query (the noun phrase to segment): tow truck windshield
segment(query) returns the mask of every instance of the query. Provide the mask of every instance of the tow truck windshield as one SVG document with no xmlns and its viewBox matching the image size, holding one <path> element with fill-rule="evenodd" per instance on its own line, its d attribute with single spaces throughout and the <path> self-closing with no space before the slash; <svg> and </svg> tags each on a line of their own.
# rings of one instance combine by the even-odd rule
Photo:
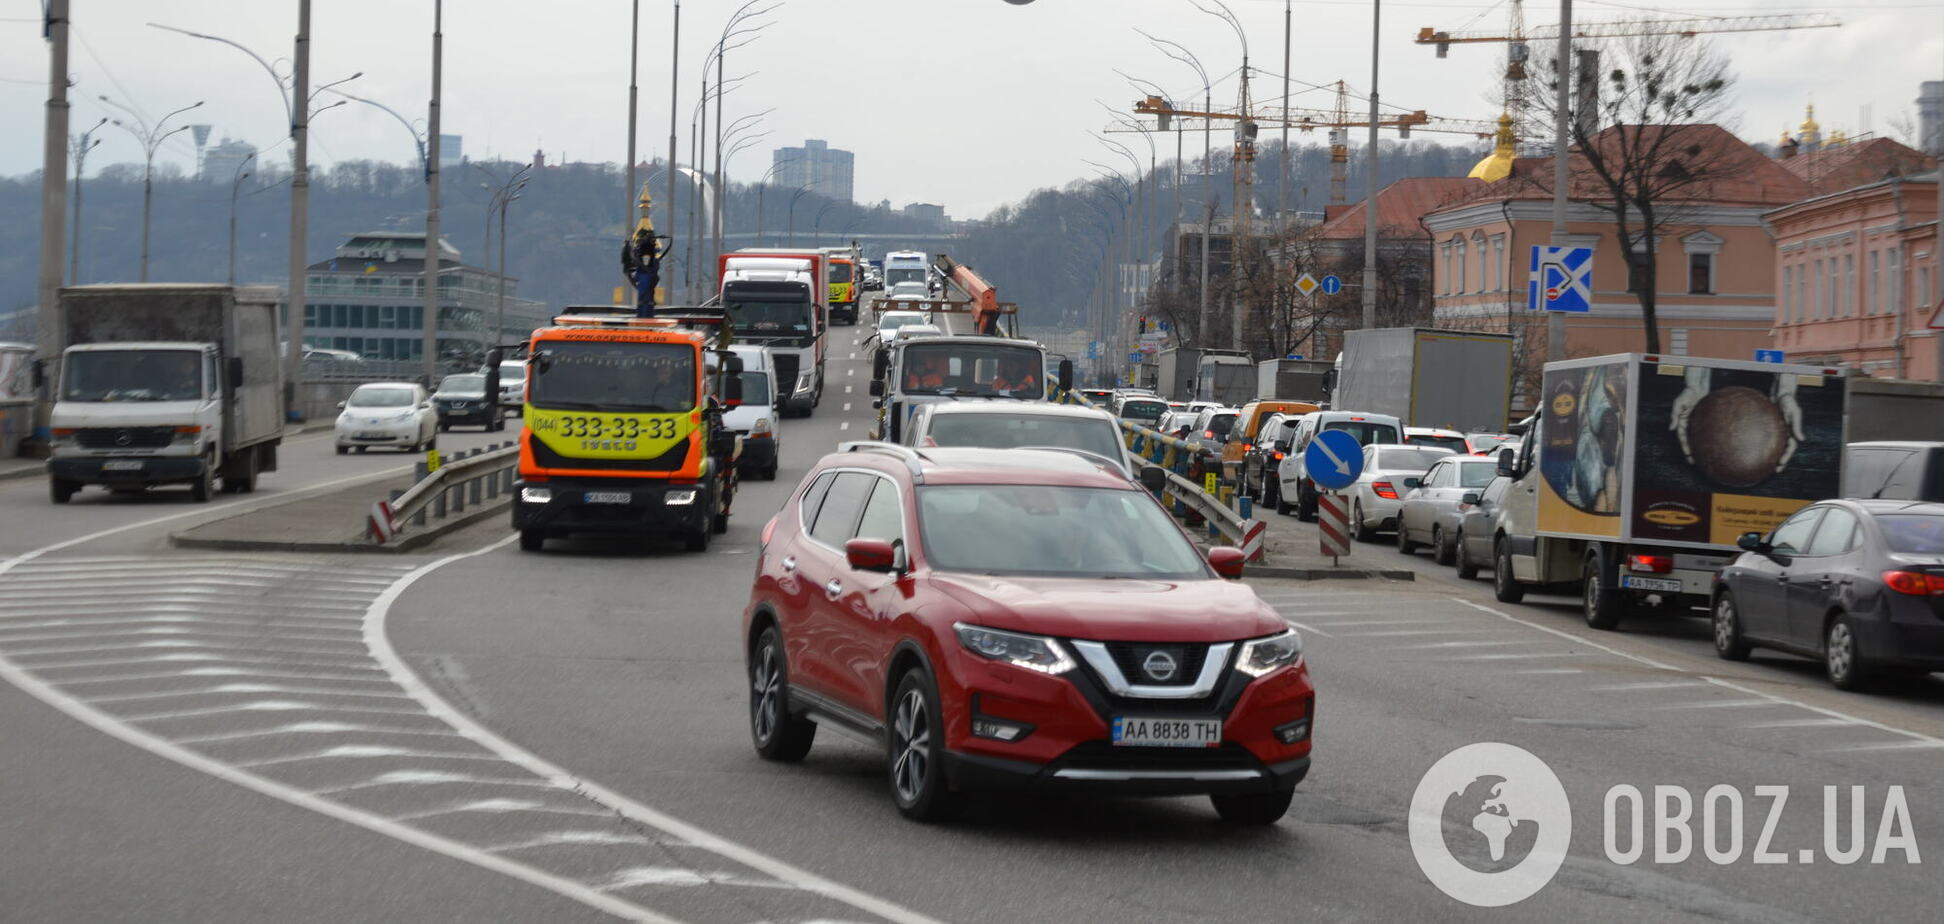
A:
<svg viewBox="0 0 1944 924">
<path fill-rule="evenodd" d="M 696 407 L 695 354 L 692 348 L 682 344 L 629 342 L 555 341 L 545 343 L 535 357 L 530 401 L 536 408 L 617 412 L 676 412 Z"/>
<path fill-rule="evenodd" d="M 848 283 L 852 281 L 852 264 L 833 261 L 830 268 L 829 283 Z"/>
<path fill-rule="evenodd" d="M 1042 376 L 1043 358 L 1037 350 L 1023 347 L 958 342 L 907 346 L 902 360 L 901 391 L 906 394 L 963 397 L 1045 397 L 1045 384 Z"/>
</svg>

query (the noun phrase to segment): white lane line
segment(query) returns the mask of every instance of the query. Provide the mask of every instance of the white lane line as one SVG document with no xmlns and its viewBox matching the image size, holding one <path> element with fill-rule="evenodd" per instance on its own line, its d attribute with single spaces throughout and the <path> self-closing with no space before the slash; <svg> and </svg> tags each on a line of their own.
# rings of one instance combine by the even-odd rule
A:
<svg viewBox="0 0 1944 924">
<path fill-rule="evenodd" d="M 1441 642 L 1401 646 L 1397 650 L 1407 651 L 1476 648 L 1491 648 L 1515 645 L 1526 645 L 1541 644 L 1541 641 L 1512 640 L 1508 641 L 1495 640 L 1491 641 L 1463 641 Z"/>
<path fill-rule="evenodd" d="M 151 667 L 161 662 L 218 661 L 233 664 L 259 664 L 287 667 L 292 666 L 287 659 L 265 659 L 241 657 L 203 652 L 177 652 L 134 658 L 106 659 L 58 664 L 37 664 L 32 667 L 37 673 L 82 668 L 136 666 Z M 343 665 L 317 665 L 334 670 L 376 672 L 380 668 L 364 665 L 347 664 Z"/>
<path fill-rule="evenodd" d="M 364 691 L 309 687 L 296 687 L 277 684 L 253 683 L 234 683 L 196 689 L 89 698 L 85 700 L 93 705 L 123 702 L 150 701 L 162 699 L 246 693 L 276 693 L 313 696 L 317 695 L 402 700 L 411 700 L 408 695 L 392 692 Z"/>
<path fill-rule="evenodd" d="M 594 817 L 612 817 L 606 810 L 553 806 L 538 800 L 501 798 L 473 800 L 437 808 L 412 812 L 393 816 L 394 820 L 403 821 L 415 820 L 453 814 L 483 814 L 536 813 Z"/>
<path fill-rule="evenodd" d="M 846 369 L 846 376 L 854 376 L 856 369 L 853 367 Z"/>
<path fill-rule="evenodd" d="M 845 402 L 843 405 L 843 411 L 848 412 L 851 410 L 852 406 L 851 402 Z"/>
<path fill-rule="evenodd" d="M 158 680 L 182 680 L 221 676 L 246 677 L 256 679 L 282 679 L 348 683 L 378 684 L 387 689 L 393 688 L 388 678 L 380 677 L 365 677 L 347 676 L 307 671 L 302 672 L 223 667 L 206 667 L 171 671 L 67 679 L 60 681 L 64 687 L 153 681 Z"/>
<path fill-rule="evenodd" d="M 1777 729 L 1800 728 L 1839 727 L 1855 725 L 1856 723 L 1847 719 L 1824 718 L 1811 718 L 1746 724 L 1740 727 L 1750 729 Z"/>
<path fill-rule="evenodd" d="M 219 638 L 267 638 L 269 633 L 262 632 L 239 632 L 189 626 L 152 626 L 148 627 L 131 627 L 110 631 L 78 632 L 61 632 L 30 636 L 0 636 L 0 640 L 9 646 L 25 643 L 56 641 L 70 641 L 80 638 L 111 638 L 131 636 L 189 636 Z M 358 640 L 316 636 L 293 635 L 280 632 L 274 635 L 279 640 L 317 642 L 327 644 L 361 644 Z M 1 631 L 20 627 L 0 627 Z"/>
<path fill-rule="evenodd" d="M 1647 707 L 1654 710 L 1680 710 L 1734 708 L 1767 707 L 1782 705 L 1766 699 L 1745 699 L 1741 700 L 1724 700 L 1671 704 Z"/>
<path fill-rule="evenodd" d="M 1388 630 L 1369 632 L 1338 632 L 1339 636 L 1347 638 L 1374 638 L 1426 636 L 1460 634 L 1474 634 L 1498 631 L 1493 629 L 1456 628 L 1454 629 L 1422 629 Z"/>
<path fill-rule="evenodd" d="M 1931 740 L 1915 740 L 1876 744 L 1846 746 L 1839 748 L 1825 749 L 1825 752 L 1833 752 L 1840 753 L 1856 751 L 1887 751 L 1944 748 L 1944 741 L 1933 739 Z"/>
<path fill-rule="evenodd" d="M 484 849 L 497 853 L 504 853 L 543 847 L 570 846 L 598 846 L 623 845 L 652 846 L 658 842 L 639 835 L 623 834 L 607 831 L 559 831 L 526 840 L 488 846 Z"/>
<path fill-rule="evenodd" d="M 210 643 L 171 639 L 159 639 L 115 645 L 86 646 L 32 650 L 12 650 L 10 656 L 15 658 L 75 654 L 100 653 L 161 648 L 191 648 L 215 651 L 242 651 L 267 654 L 285 654 L 306 657 L 363 659 L 359 653 Z"/>
<path fill-rule="evenodd" d="M 417 769 L 389 771 L 363 781 L 318 789 L 315 794 L 323 795 L 386 787 L 452 784 L 540 788 L 552 792 L 558 789 L 550 782 L 538 779 L 513 779 L 486 777 L 444 770 Z"/>
<path fill-rule="evenodd" d="M 1314 622 L 1316 626 L 1392 626 L 1441 624 L 1450 622 L 1450 619 L 1402 619 L 1400 620 L 1339 620 Z M 1322 614 L 1326 615 L 1340 615 L 1338 614 Z"/>
<path fill-rule="evenodd" d="M 853 360 L 857 359 L 857 354 L 854 352 L 850 352 L 847 357 L 848 359 Z"/>
<path fill-rule="evenodd" d="M 839 429 L 842 430 L 848 430 L 850 422 L 848 421 L 841 421 Z"/>
<path fill-rule="evenodd" d="M 1581 668 L 1539 668 L 1511 671 L 1507 673 L 1515 675 L 1569 675 L 1585 673 Z"/>
<path fill-rule="evenodd" d="M 444 752 L 429 752 L 383 745 L 345 745 L 314 751 L 237 763 L 236 767 L 249 768 L 318 761 L 387 758 L 405 758 L 431 760 L 469 760 L 498 761 L 494 755 L 480 753 Z"/>
<path fill-rule="evenodd" d="M 1698 680 L 1686 680 L 1682 681 L 1645 682 L 1589 687 L 1588 692 L 1617 692 L 1642 691 L 1699 687 L 1706 686 L 1705 682 Z"/>
<path fill-rule="evenodd" d="M 849 385 L 844 385 L 844 393 L 849 394 L 853 393 L 853 386 Z"/>
<path fill-rule="evenodd" d="M 376 726 L 337 722 L 307 721 L 246 731 L 178 738 L 175 742 L 186 745 L 218 743 L 284 735 L 334 734 L 384 735 L 388 734 L 424 737 L 463 737 L 450 730 L 416 729 Z"/>
<path fill-rule="evenodd" d="M 1856 724 L 1907 737 L 1913 741 L 1932 742 L 1931 746 L 1944 746 L 1944 739 L 1922 733 L 1851 715 L 1839 711 L 1760 691 L 1726 679 L 1707 675 L 1696 675 L 1660 661 L 1626 652 L 1589 640 L 1579 638 L 1567 632 L 1519 618 L 1491 607 L 1454 597 L 1454 601 L 1512 622 L 1566 639 L 1642 665 L 1673 673 L 1687 674 L 1716 686 L 1790 705 L 1827 718 L 1843 719 Z"/>
<path fill-rule="evenodd" d="M 1478 655 L 1454 656 L 1438 660 L 1460 662 L 1483 661 L 1528 660 L 1579 657 L 1589 656 L 1583 652 L 1562 652 L 1558 653 L 1483 654 Z"/>
<path fill-rule="evenodd" d="M 745 879 L 730 873 L 714 871 L 706 872 L 684 868 L 636 867 L 619 871 L 594 884 L 595 888 L 607 892 L 642 887 L 688 887 L 720 884 L 747 887 L 792 888 L 789 884 Z"/>
<path fill-rule="evenodd" d="M 334 706 L 314 702 L 266 700 L 218 707 L 175 711 L 132 716 L 112 716 L 121 721 L 135 723 L 153 723 L 231 714 L 241 711 L 268 712 L 314 710 L 319 712 L 423 717 L 423 712 L 411 710 Z"/>
<path fill-rule="evenodd" d="M 123 626 L 135 623 L 158 622 L 278 630 L 281 638 L 281 631 L 354 632 L 359 628 L 348 625 L 303 625 L 281 620 L 273 621 L 206 617 L 191 613 L 142 613 L 108 617 L 61 617 L 0 626 L 0 639 L 18 640 L 4 634 L 29 629 L 85 628 L 105 626 Z"/>
<path fill-rule="evenodd" d="M 386 634 L 386 621 L 393 603 L 414 583 L 447 564 L 506 548 L 516 537 L 510 536 L 483 549 L 445 556 L 409 572 L 372 602 L 366 621 L 366 639 L 371 652 L 403 690 L 414 695 L 427 710 L 484 748 L 556 785 L 613 808 L 620 815 L 803 889 L 901 924 L 940 924 L 935 918 L 823 877 L 715 834 L 592 781 L 577 776 L 494 733 L 431 689 L 398 655 Z"/>
</svg>

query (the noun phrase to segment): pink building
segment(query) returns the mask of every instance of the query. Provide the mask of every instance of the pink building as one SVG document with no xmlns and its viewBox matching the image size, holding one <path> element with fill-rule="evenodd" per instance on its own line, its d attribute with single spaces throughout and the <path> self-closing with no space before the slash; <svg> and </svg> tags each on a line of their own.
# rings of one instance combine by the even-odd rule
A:
<svg viewBox="0 0 1944 924">
<path fill-rule="evenodd" d="M 1944 269 L 1940 269 L 1938 173 L 1930 160 L 1930 172 L 1913 176 L 1894 176 L 1809 198 L 1764 215 L 1777 249 L 1774 284 L 1780 296 L 1774 321 L 1777 347 L 1784 350 L 1789 360 L 1829 365 L 1842 364 L 1874 376 L 1944 381 L 1944 332 L 1927 328 L 1944 297 Z"/>
<path fill-rule="evenodd" d="M 1699 187 L 1687 201 L 1662 203 L 1675 220 L 1662 226 L 1656 240 L 1656 306 L 1662 353 L 1750 359 L 1755 350 L 1773 348 L 1771 329 L 1775 315 L 1775 247 L 1762 222 L 1763 214 L 1813 194 L 1807 181 L 1715 125 L 1681 126 L 1682 145 L 1699 145 L 1722 178 Z M 1481 185 L 1470 197 L 1430 212 L 1421 221 L 1434 238 L 1434 323 L 1437 327 L 1511 332 L 1516 336 L 1515 357 L 1521 367 L 1514 405 L 1526 409 L 1546 352 L 1546 316 L 1526 308 L 1532 247 L 1552 242 L 1552 159 L 1517 158 L 1503 178 Z M 1576 154 L 1570 161 L 1569 243 L 1594 249 L 1592 305 L 1588 313 L 1568 315 L 1566 353 L 1570 357 L 1644 351 L 1646 345 L 1640 307 L 1611 215 L 1595 205 L 1606 200 L 1606 192 Z"/>
</svg>

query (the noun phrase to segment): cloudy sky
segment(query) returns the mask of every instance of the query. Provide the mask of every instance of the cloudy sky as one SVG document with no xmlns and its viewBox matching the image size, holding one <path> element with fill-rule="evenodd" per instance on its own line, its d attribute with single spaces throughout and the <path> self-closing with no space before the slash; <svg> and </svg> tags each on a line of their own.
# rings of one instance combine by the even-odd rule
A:
<svg viewBox="0 0 1944 924">
<path fill-rule="evenodd" d="M 1216 77 L 1217 106 L 1234 103 L 1241 47 L 1230 26 L 1181 0 L 781 0 L 751 43 L 728 53 L 729 118 L 765 111 L 766 138 L 737 157 L 730 173 L 751 180 L 769 167 L 769 149 L 815 137 L 855 152 L 858 199 L 943 202 L 956 217 L 976 217 L 1035 188 L 1063 183 L 1114 157 L 1086 134 L 1111 120 L 1097 99 L 1125 108 L 1139 95 L 1115 69 L 1155 82 L 1183 100 L 1200 94 L 1200 78 L 1152 47 L 1134 28 L 1179 41 Z M 444 132 L 462 135 L 467 155 L 621 162 L 625 158 L 629 1 L 622 0 L 454 0 L 445 4 Z M 1657 0 L 1579 0 L 1580 21 L 1761 12 L 1835 12 L 1843 28 L 1721 36 L 1738 76 L 1739 129 L 1745 137 L 1773 142 L 1813 98 L 1823 127 L 1894 134 L 1894 119 L 1913 116 L 1919 81 L 1944 79 L 1944 0 Z M 289 58 L 297 0 L 74 0 L 75 39 L 71 51 L 75 128 L 119 113 L 97 100 L 104 94 L 153 118 L 200 99 L 206 104 L 191 116 L 224 135 L 269 148 L 285 134 L 283 107 L 267 73 L 240 51 L 149 27 L 151 21 L 233 38 L 271 60 Z M 344 88 L 419 117 L 429 96 L 432 0 L 320 0 L 314 4 L 312 78 L 319 83 L 363 72 Z M 1386 102 L 1456 118 L 1491 119 L 1503 45 L 1459 45 L 1444 60 L 1410 41 L 1419 27 L 1502 29 L 1508 6 L 1481 0 L 1384 2 L 1382 96 Z M 17 175 L 39 168 L 47 53 L 39 28 L 41 0 L 0 0 L 0 174 Z M 1310 83 L 1370 83 L 1371 0 L 1297 1 L 1292 77 Z M 413 155 L 405 128 L 375 108 L 351 104 L 320 115 L 311 133 L 314 164 L 362 157 L 404 161 Z M 670 0 L 642 0 L 641 149 L 643 158 L 668 149 Z M 704 56 L 741 0 L 683 1 L 678 111 L 683 159 Z M 1284 0 L 1226 0 L 1246 29 L 1262 99 L 1281 92 Z M 111 125 L 87 167 L 140 159 L 139 145 Z M 193 170 L 194 149 L 185 132 L 165 146 L 160 157 Z M 1531 26 L 1556 21 L 1553 3 L 1526 3 Z M 1311 91 L 1291 104 L 1328 107 L 1328 95 Z"/>
</svg>

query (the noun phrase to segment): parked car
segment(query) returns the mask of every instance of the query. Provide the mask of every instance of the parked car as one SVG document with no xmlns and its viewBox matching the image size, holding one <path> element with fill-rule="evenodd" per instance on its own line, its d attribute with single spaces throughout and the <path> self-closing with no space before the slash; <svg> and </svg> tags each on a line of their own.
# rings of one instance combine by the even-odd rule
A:
<svg viewBox="0 0 1944 924">
<path fill-rule="evenodd" d="M 1454 562 L 1459 519 L 1468 495 L 1477 500 L 1477 494 L 1496 477 L 1496 460 L 1477 456 L 1455 453 L 1433 463 L 1421 478 L 1419 485 L 1406 493 L 1400 502 L 1397 530 L 1397 546 L 1401 553 L 1412 554 L 1418 545 L 1429 545 L 1435 563 L 1448 566 Z"/>
<path fill-rule="evenodd" d="M 1218 406 L 1208 406 L 1198 413 L 1186 437 L 1188 441 L 1200 443 L 1204 449 L 1219 456 L 1222 448 L 1239 415 L 1237 408 Z"/>
<path fill-rule="evenodd" d="M 1344 492 L 1350 497 L 1349 528 L 1358 541 L 1374 541 L 1378 533 L 1395 528 L 1403 494 L 1418 486 L 1425 471 L 1441 458 L 1452 455 L 1451 450 L 1441 447 L 1378 444 L 1364 447 L 1362 473 Z"/>
<path fill-rule="evenodd" d="M 1091 403 L 1097 407 L 1110 407 L 1115 393 L 1112 389 L 1092 388 L 1082 388 L 1077 391 Z"/>
<path fill-rule="evenodd" d="M 907 818 L 942 821 L 978 791 L 1087 789 L 1148 794 L 1206 794 L 1230 823 L 1269 824 L 1282 817 L 1309 765 L 1315 698 L 1299 636 L 1251 588 L 1238 582 L 1242 552 L 1222 547 L 1203 554 L 1143 488 L 1079 454 L 1037 450 L 913 449 L 881 443 L 851 443 L 820 460 L 765 530 L 743 626 L 751 742 L 765 760 L 796 762 L 806 757 L 822 724 L 882 743 L 893 803 Z"/>
<path fill-rule="evenodd" d="M 774 357 L 766 346 L 736 344 L 730 347 L 732 353 L 742 359 L 743 369 L 741 376 L 742 405 L 723 412 L 723 425 L 736 432 L 742 441 L 738 461 L 738 475 L 772 481 L 776 478 L 780 459 L 781 421 L 782 414 L 777 401 Z"/>
<path fill-rule="evenodd" d="M 1323 430 L 1339 430 L 1349 434 L 1365 447 L 1381 443 L 1396 444 L 1401 442 L 1402 427 L 1397 418 L 1391 415 L 1338 410 L 1305 413 L 1298 420 L 1291 447 L 1277 469 L 1279 484 L 1275 509 L 1280 514 L 1295 513 L 1301 520 L 1313 520 L 1316 515 L 1317 488 L 1305 469 L 1304 454 L 1316 434 Z"/>
<path fill-rule="evenodd" d="M 1404 442 L 1408 444 L 1446 448 L 1456 453 L 1467 454 L 1473 452 L 1465 435 L 1458 431 L 1446 429 L 1421 427 L 1404 427 Z"/>
<path fill-rule="evenodd" d="M 513 409 L 516 414 L 522 413 L 524 404 L 527 364 L 522 360 L 505 360 L 499 364 L 499 401 L 501 406 Z"/>
<path fill-rule="evenodd" d="M 1464 580 L 1475 580 L 1481 567 L 1488 567 L 1493 560 L 1493 546 L 1496 536 L 1496 519 L 1515 480 L 1497 475 L 1481 491 L 1465 493 L 1461 498 L 1454 544 L 1453 563 L 1457 577 Z"/>
<path fill-rule="evenodd" d="M 1105 411 L 1073 405 L 1037 403 L 1023 407 L 1018 401 L 977 399 L 923 404 L 918 407 L 904 433 L 906 445 L 921 447 L 976 447 L 1000 449 L 1031 447 L 1045 447 L 1083 450 L 1116 465 L 1130 479 L 1136 473 L 1124 449 L 1123 432 L 1115 418 Z"/>
<path fill-rule="evenodd" d="M 1241 406 L 1236 420 L 1226 436 L 1221 452 L 1224 478 L 1234 478 L 1247 496 L 1257 497 L 1247 489 L 1247 481 L 1243 476 L 1246 457 L 1257 447 L 1261 425 L 1273 414 L 1298 414 L 1319 411 L 1319 406 L 1307 402 L 1272 400 L 1253 400 Z"/>
<path fill-rule="evenodd" d="M 1778 525 L 1767 537 L 1751 532 L 1740 537 L 1743 553 L 1717 575 L 1713 596 L 1713 634 L 1718 655 L 1728 660 L 1743 660 L 1758 646 L 1820 660 L 1831 683 L 1842 690 L 1861 689 L 1884 670 L 1901 669 L 1928 672 L 1944 670 L 1944 503 L 1880 500 L 1830 500 L 1807 506 Z"/>
<path fill-rule="evenodd" d="M 504 425 L 502 413 L 497 401 L 488 398 L 485 392 L 486 376 L 475 373 L 449 375 L 442 379 L 438 389 L 432 396 L 437 416 L 438 428 L 443 431 L 459 425 L 478 425 L 489 431 L 502 430 Z"/>
<path fill-rule="evenodd" d="M 393 446 L 408 452 L 436 448 L 438 416 L 424 387 L 412 382 L 385 382 L 361 384 L 340 406 L 341 412 L 335 423 L 335 444 L 337 454 L 345 454 L 353 449 L 361 453 L 370 446 Z"/>
<path fill-rule="evenodd" d="M 1280 488 L 1277 470 L 1293 446 L 1294 434 L 1302 413 L 1275 413 L 1265 418 L 1260 426 L 1254 446 L 1244 454 L 1241 467 L 1241 488 L 1246 495 L 1255 498 L 1258 505 L 1272 507 L 1276 503 Z"/>
<path fill-rule="evenodd" d="M 1845 447 L 1843 496 L 1854 498 L 1879 498 L 1944 502 L 1944 443 L 1907 441 L 1852 442 Z"/>
<path fill-rule="evenodd" d="M 1164 414 L 1157 427 L 1162 433 L 1179 438 L 1185 438 L 1191 431 L 1199 412 L 1185 409 L 1170 410 Z"/>
</svg>

